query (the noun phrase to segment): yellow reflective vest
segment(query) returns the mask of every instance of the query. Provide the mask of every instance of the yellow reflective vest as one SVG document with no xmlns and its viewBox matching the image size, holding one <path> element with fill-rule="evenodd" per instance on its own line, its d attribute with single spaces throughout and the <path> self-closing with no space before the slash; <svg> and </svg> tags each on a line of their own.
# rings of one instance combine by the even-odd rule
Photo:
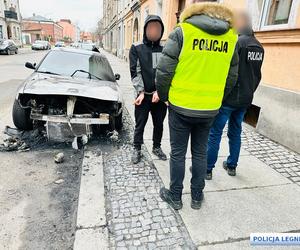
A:
<svg viewBox="0 0 300 250">
<path fill-rule="evenodd" d="M 232 28 L 226 33 L 222 35 L 212 35 L 188 23 L 182 23 L 178 25 L 181 26 L 183 33 L 183 46 L 179 58 L 179 62 L 176 68 L 169 92 L 169 101 L 172 105 L 186 109 L 204 111 L 218 110 L 221 106 L 228 73 L 238 37 Z"/>
</svg>

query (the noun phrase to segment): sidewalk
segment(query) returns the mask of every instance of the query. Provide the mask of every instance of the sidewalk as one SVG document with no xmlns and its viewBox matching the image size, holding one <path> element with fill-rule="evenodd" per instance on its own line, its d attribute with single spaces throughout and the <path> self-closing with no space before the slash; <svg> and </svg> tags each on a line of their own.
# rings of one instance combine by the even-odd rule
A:
<svg viewBox="0 0 300 250">
<path fill-rule="evenodd" d="M 236 177 L 231 177 L 226 174 L 221 165 L 228 152 L 226 133 L 223 137 L 219 158 L 212 181 L 206 181 L 205 200 L 200 211 L 190 209 L 190 194 L 189 183 L 191 176 L 189 170 L 191 163 L 190 151 L 187 156 L 187 164 L 183 196 L 184 208 L 178 213 L 173 211 L 182 221 L 194 244 L 200 249 L 250 249 L 249 240 L 250 233 L 259 232 L 300 232 L 300 156 L 258 134 L 251 128 L 244 125 L 243 139 L 240 162 Z M 127 63 L 103 51 L 111 64 L 115 73 L 119 73 L 121 77 L 119 82 L 124 94 L 126 106 L 132 119 L 134 120 L 133 91 L 129 73 L 129 67 Z M 165 186 L 168 187 L 169 179 L 169 161 L 163 162 L 152 156 L 155 167 Z M 150 118 L 145 131 L 145 144 L 150 153 L 152 146 L 152 122 Z M 168 126 L 166 118 L 162 148 L 168 155 L 170 151 Z"/>
</svg>

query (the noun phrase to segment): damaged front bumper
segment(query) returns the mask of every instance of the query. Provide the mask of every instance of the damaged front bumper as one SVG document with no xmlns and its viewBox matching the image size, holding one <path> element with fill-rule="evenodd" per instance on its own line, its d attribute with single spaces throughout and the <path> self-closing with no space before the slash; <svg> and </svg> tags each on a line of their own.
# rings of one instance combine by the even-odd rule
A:
<svg viewBox="0 0 300 250">
<path fill-rule="evenodd" d="M 52 115 L 36 114 L 32 113 L 30 117 L 33 120 L 43 121 L 47 122 L 60 123 L 75 124 L 94 125 L 108 125 L 109 123 L 109 114 L 101 114 L 100 113 L 99 118 L 92 118 L 91 115 L 74 115 L 70 117 L 63 115 Z"/>
<path fill-rule="evenodd" d="M 46 127 L 47 137 L 49 141 L 64 142 L 70 142 L 74 140 L 74 137 L 81 137 L 85 135 L 89 137 L 92 135 L 92 125 L 108 125 L 110 121 L 110 117 L 109 114 L 100 114 L 98 118 L 92 118 L 91 115 L 74 115 L 70 117 L 63 115 L 49 115 L 37 114 L 31 113 L 31 119 L 33 120 L 46 122 L 45 127 Z"/>
</svg>

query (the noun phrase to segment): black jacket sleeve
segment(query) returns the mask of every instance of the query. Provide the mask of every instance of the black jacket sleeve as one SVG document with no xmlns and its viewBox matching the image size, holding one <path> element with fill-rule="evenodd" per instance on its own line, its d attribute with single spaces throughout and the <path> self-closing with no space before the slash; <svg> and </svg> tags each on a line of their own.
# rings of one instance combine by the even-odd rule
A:
<svg viewBox="0 0 300 250">
<path fill-rule="evenodd" d="M 172 80 L 178 63 L 178 59 L 182 48 L 183 40 L 183 36 L 181 28 L 177 27 L 171 32 L 163 50 L 162 55 L 158 63 L 156 74 L 156 87 L 160 100 L 164 102 L 168 101 L 169 90 L 171 85 Z"/>
<path fill-rule="evenodd" d="M 136 96 L 140 93 L 144 91 L 144 84 L 141 72 L 141 68 L 138 55 L 137 50 L 135 45 L 132 45 L 129 53 L 130 69 L 131 79 L 136 92 L 135 94 Z"/>
<path fill-rule="evenodd" d="M 227 100 L 226 99 L 229 95 L 235 86 L 237 82 L 238 78 L 239 66 L 239 44 L 237 43 L 233 56 L 231 62 L 230 67 L 227 78 L 226 83 L 223 100 Z"/>
</svg>

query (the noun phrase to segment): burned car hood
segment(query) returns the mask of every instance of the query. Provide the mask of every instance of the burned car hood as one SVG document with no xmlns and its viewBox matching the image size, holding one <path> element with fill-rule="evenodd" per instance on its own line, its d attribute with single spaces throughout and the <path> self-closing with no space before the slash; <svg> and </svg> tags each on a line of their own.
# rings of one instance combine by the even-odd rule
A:
<svg viewBox="0 0 300 250">
<path fill-rule="evenodd" d="M 60 95 L 77 96 L 84 97 L 93 98 L 101 100 L 114 101 L 120 101 L 120 91 L 119 87 L 116 82 L 95 80 L 91 79 L 75 78 L 63 76 L 59 76 L 40 73 L 33 73 L 25 82 L 19 93 L 27 94 L 46 95 Z"/>
</svg>

